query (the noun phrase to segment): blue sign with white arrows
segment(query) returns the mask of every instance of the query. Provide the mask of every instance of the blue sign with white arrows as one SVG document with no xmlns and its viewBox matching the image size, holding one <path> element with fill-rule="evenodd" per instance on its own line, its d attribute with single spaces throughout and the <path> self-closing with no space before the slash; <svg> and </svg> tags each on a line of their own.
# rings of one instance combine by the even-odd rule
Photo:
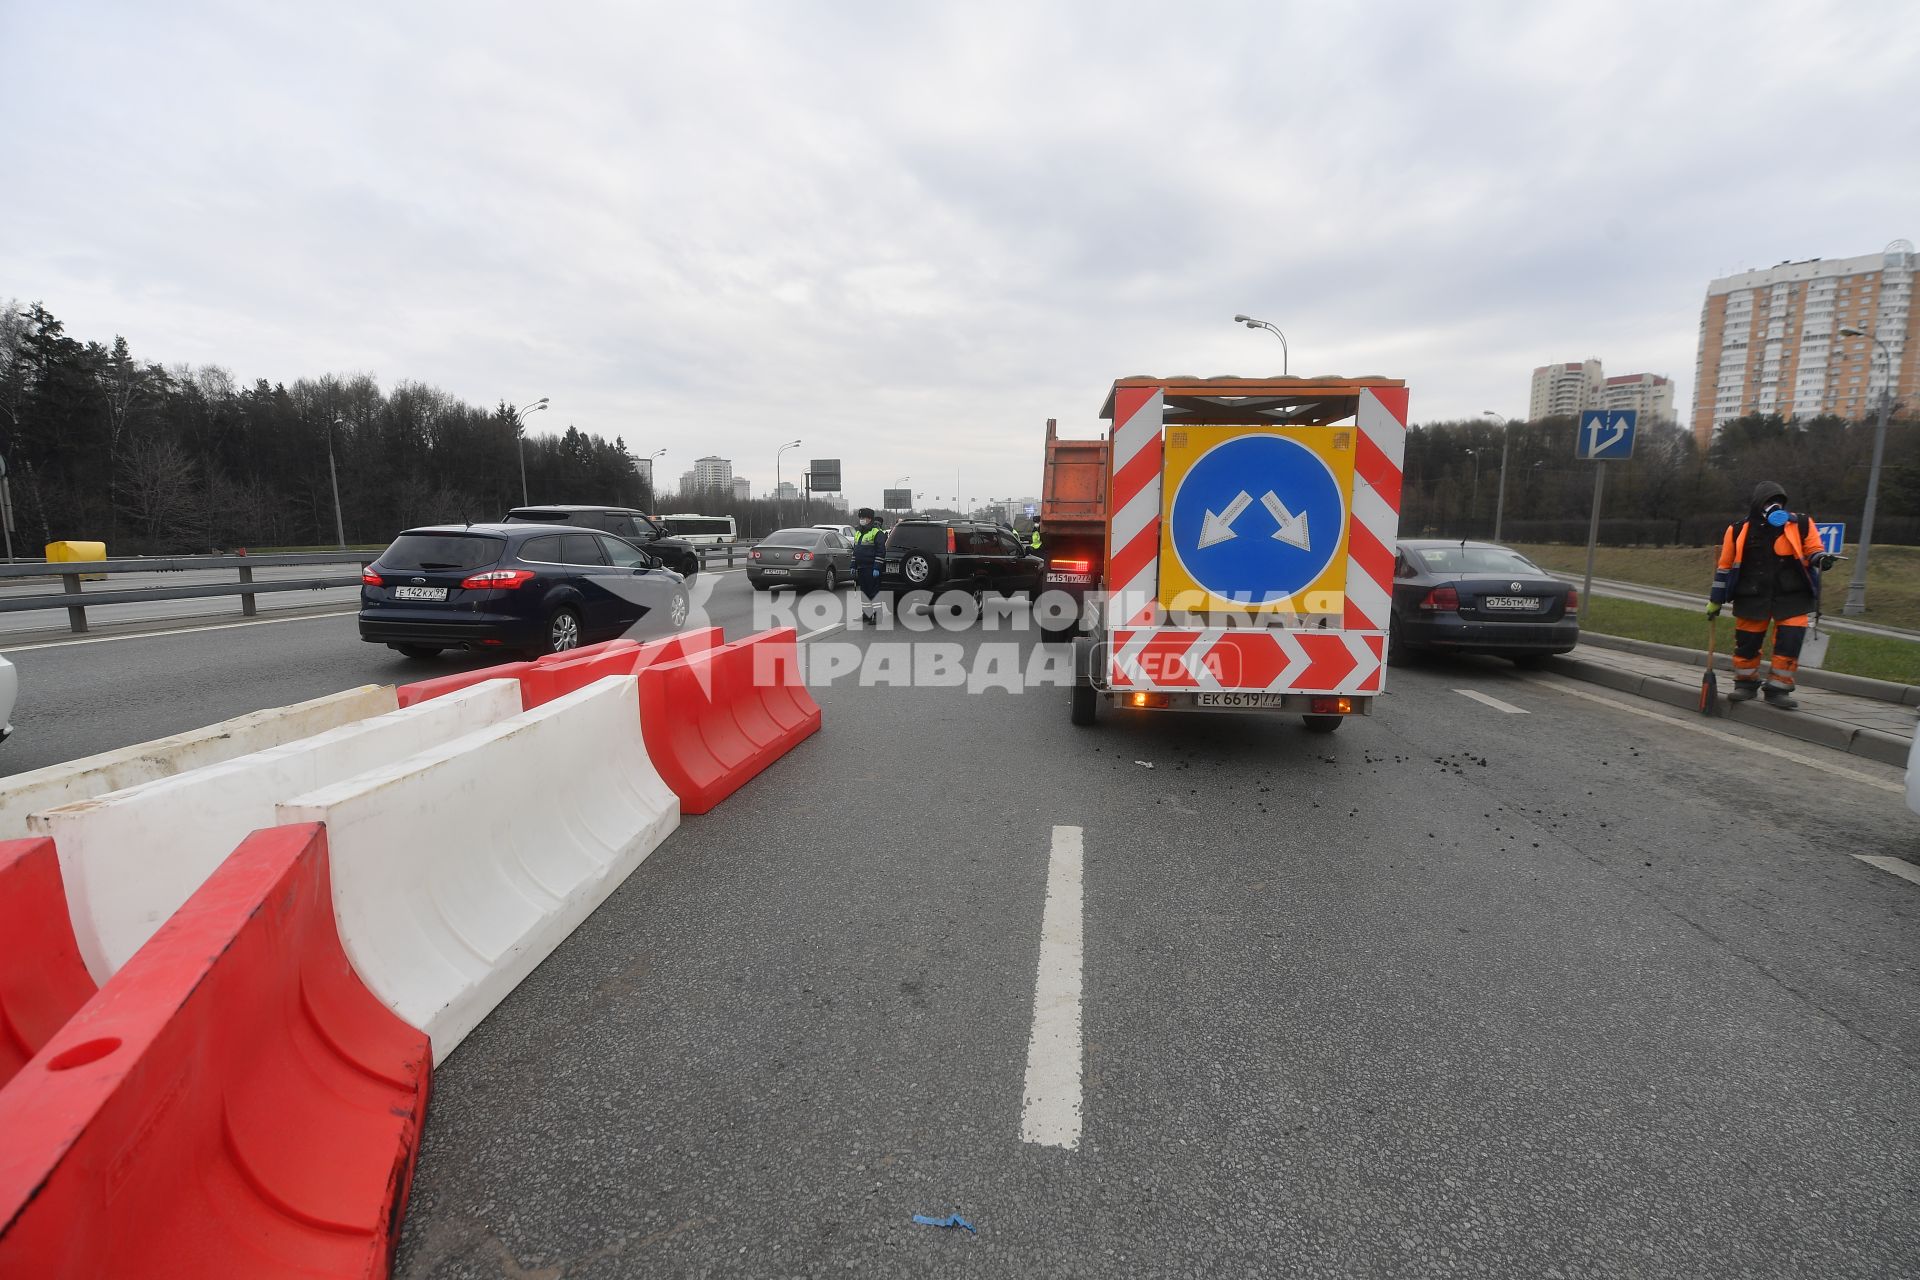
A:
<svg viewBox="0 0 1920 1280">
<path fill-rule="evenodd" d="M 1637 410 L 1589 410 L 1582 413 L 1576 439 L 1576 459 L 1596 461 L 1628 460 L 1632 457 L 1637 421 Z"/>
<path fill-rule="evenodd" d="M 1841 522 L 1816 523 L 1815 527 L 1818 531 L 1824 551 L 1833 554 L 1840 554 L 1845 543 L 1845 525 L 1842 521 Z"/>
<path fill-rule="evenodd" d="M 1257 605 L 1283 601 L 1307 589 L 1327 571 L 1341 546 L 1347 512 L 1343 491 L 1332 469 L 1316 452 L 1294 439 L 1270 434 L 1247 434 L 1226 440 L 1198 459 L 1180 480 L 1170 508 L 1170 540 L 1183 568 L 1198 586 L 1220 598 Z"/>
</svg>

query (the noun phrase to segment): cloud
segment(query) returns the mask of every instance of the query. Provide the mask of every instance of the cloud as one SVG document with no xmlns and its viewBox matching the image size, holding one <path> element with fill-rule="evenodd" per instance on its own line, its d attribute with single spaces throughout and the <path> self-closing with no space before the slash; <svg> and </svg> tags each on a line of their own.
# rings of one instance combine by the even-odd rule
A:
<svg viewBox="0 0 1920 1280">
<path fill-rule="evenodd" d="M 806 456 L 842 456 L 858 500 L 905 474 L 927 495 L 1020 496 L 1037 491 L 1042 420 L 1089 432 L 1110 379 L 1137 372 L 1278 372 L 1279 344 L 1228 322 L 1244 310 L 1282 325 L 1296 370 L 1405 376 L 1418 419 L 1521 411 L 1532 366 L 1597 354 L 1614 373 L 1648 369 L 1690 384 L 1698 310 L 1709 277 L 1786 258 L 1865 253 L 1904 233 L 1920 188 L 1905 81 L 1917 50 L 1905 13 L 1888 4 L 1315 6 L 1281 3 L 838 5 L 333 6 L 323 11 L 205 1 L 171 6 L 14 6 L 0 56 L 15 107 L 0 153 L 13 195 L 0 210 L 0 295 L 42 299 L 82 337 L 125 333 L 146 359 L 224 364 L 245 380 L 353 370 L 429 382 L 476 403 L 551 396 L 549 420 L 668 449 L 667 477 L 716 452 L 765 487 L 778 443 L 800 436 Z"/>
</svg>

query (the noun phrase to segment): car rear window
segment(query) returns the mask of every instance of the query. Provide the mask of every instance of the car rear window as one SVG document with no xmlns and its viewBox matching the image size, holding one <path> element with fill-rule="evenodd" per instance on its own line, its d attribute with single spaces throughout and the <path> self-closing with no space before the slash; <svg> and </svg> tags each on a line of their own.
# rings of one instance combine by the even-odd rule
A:
<svg viewBox="0 0 1920 1280">
<path fill-rule="evenodd" d="M 476 534 L 449 533 L 445 534 L 402 534 L 378 559 L 384 567 L 399 571 L 471 570 L 487 566 L 498 561 L 505 547 L 505 539 L 498 536 Z"/>
<path fill-rule="evenodd" d="M 1450 547 L 1420 549 L 1417 554 L 1431 572 L 1441 573 L 1540 574 L 1541 569 L 1515 552 L 1502 548 Z"/>
<path fill-rule="evenodd" d="M 895 548 L 924 551 L 946 551 L 947 535 L 944 525 L 898 525 L 889 536 L 889 545 Z"/>
<path fill-rule="evenodd" d="M 764 540 L 765 544 L 782 546 L 803 547 L 813 547 L 819 545 L 823 535 L 822 531 L 811 529 L 786 529 L 776 531 Z"/>
</svg>

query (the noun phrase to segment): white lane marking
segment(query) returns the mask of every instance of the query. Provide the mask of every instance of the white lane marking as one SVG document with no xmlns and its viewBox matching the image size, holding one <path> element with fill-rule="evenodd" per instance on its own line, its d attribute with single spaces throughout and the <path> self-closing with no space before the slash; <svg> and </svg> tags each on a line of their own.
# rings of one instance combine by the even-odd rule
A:
<svg viewBox="0 0 1920 1280">
<path fill-rule="evenodd" d="M 1082 1101 L 1082 882 L 1083 828 L 1054 825 L 1036 979 L 1033 1020 L 1026 1071 L 1021 1136 L 1024 1141 L 1076 1150 L 1080 1142 Z"/>
<path fill-rule="evenodd" d="M 1642 717 L 1659 721 L 1664 725 L 1700 734 L 1756 752 L 1780 758 L 1800 767 L 1808 767 L 1888 792 L 1904 794 L 1905 786 L 1826 762 L 1815 757 L 1726 733 L 1678 716 L 1672 716 L 1591 693 L 1558 680 L 1530 676 L 1526 682 Z"/>
<path fill-rule="evenodd" d="M 1507 714 L 1530 714 L 1525 710 L 1472 689 L 1454 689 L 1455 693 Z"/>
<path fill-rule="evenodd" d="M 208 631 L 281 624 L 357 615 L 358 609 L 316 614 L 306 614 L 294 617 L 261 619 L 243 622 L 197 626 L 105 636 L 97 636 L 0 648 L 0 653 L 15 653 L 50 648 L 67 647 L 190 634 Z"/>
<path fill-rule="evenodd" d="M 804 642 L 825 635 L 844 628 L 846 623 L 835 623 L 798 636 L 798 642 Z"/>
<path fill-rule="evenodd" d="M 1855 854 L 1858 860 L 1916 884 L 1920 884 L 1920 868 L 1902 859 L 1886 856 Z"/>
</svg>

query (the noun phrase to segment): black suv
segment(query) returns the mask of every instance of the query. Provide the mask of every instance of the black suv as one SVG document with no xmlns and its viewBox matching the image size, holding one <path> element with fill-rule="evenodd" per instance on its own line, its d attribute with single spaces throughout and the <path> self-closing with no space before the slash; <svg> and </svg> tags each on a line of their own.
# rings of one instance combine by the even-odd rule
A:
<svg viewBox="0 0 1920 1280">
<path fill-rule="evenodd" d="M 506 523 L 531 523 L 581 526 L 611 533 L 640 547 L 685 578 L 692 579 L 701 569 L 700 554 L 691 544 L 671 536 L 665 527 L 648 514 L 622 507 L 563 504 L 513 508 L 506 517 Z"/>
<path fill-rule="evenodd" d="M 1046 562 L 1021 544 L 1011 529 L 977 521 L 900 520 L 888 534 L 882 585 L 896 595 L 921 590 L 934 592 L 963 591 L 975 594 L 1032 595 L 1037 593 Z"/>
</svg>

